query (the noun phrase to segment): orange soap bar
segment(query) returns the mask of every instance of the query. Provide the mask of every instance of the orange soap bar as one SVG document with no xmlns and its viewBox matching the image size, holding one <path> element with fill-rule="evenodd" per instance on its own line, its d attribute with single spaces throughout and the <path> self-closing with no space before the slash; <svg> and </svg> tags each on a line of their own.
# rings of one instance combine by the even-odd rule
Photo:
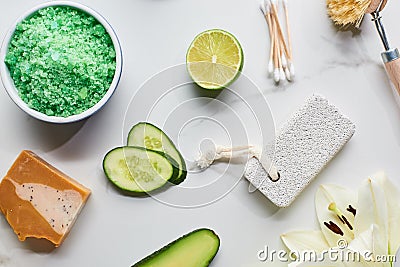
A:
<svg viewBox="0 0 400 267">
<path fill-rule="evenodd" d="M 8 222 L 18 236 L 19 240 L 24 241 L 27 237 L 42 238 L 49 240 L 57 247 L 62 243 L 71 229 L 78 215 L 85 204 L 90 194 L 90 190 L 85 187 L 55 168 L 31 151 L 24 150 L 19 155 L 0 184 L 0 210 L 5 216 Z"/>
</svg>

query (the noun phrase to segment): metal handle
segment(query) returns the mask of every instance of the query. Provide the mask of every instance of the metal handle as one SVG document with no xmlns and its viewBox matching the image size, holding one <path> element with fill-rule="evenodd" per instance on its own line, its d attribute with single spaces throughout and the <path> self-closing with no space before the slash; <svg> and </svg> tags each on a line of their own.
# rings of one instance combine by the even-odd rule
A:
<svg viewBox="0 0 400 267">
<path fill-rule="evenodd" d="M 381 52 L 381 56 L 385 64 L 386 63 L 391 62 L 400 58 L 400 56 L 399 52 L 397 48 L 393 48 L 395 49 L 389 49 L 389 50 L 382 53 Z"/>
<path fill-rule="evenodd" d="M 379 12 L 379 10 L 378 10 L 370 14 L 373 16 L 372 20 L 375 24 L 377 30 L 383 44 L 386 52 L 390 50 L 390 46 L 386 35 L 385 29 L 381 20 L 382 17 L 381 16 Z"/>
</svg>

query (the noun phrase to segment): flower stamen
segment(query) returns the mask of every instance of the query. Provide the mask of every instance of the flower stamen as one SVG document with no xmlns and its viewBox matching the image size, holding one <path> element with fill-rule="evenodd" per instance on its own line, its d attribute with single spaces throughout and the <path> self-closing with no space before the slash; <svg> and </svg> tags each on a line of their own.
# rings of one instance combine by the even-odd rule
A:
<svg viewBox="0 0 400 267">
<path fill-rule="evenodd" d="M 328 222 L 330 223 L 324 222 L 324 225 L 334 233 L 343 236 L 344 234 L 343 232 L 338 225 L 331 221 Z"/>
<path fill-rule="evenodd" d="M 342 223 L 347 225 L 350 230 L 353 230 L 353 228 L 352 226 L 343 213 L 337 206 L 336 203 L 333 202 L 329 205 L 328 209 L 336 214 Z"/>
<path fill-rule="evenodd" d="M 350 205 L 349 206 L 347 209 L 347 211 L 348 211 L 354 215 L 355 217 L 356 213 L 356 209 L 354 208 Z"/>
</svg>

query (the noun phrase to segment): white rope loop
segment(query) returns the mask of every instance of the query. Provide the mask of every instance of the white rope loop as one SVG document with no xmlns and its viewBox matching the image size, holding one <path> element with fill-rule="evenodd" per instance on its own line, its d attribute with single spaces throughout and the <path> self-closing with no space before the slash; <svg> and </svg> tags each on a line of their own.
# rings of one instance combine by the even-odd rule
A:
<svg viewBox="0 0 400 267">
<path fill-rule="evenodd" d="M 280 177 L 279 173 L 277 169 L 269 158 L 262 154 L 262 150 L 256 147 L 251 145 L 247 146 L 228 147 L 222 146 L 216 146 L 206 151 L 202 151 L 201 155 L 199 157 L 195 162 L 198 167 L 203 170 L 207 168 L 212 165 L 215 161 L 222 160 L 228 160 L 237 158 L 242 157 L 248 155 L 257 158 L 260 162 L 263 167 L 266 171 L 272 181 L 278 181 Z"/>
</svg>

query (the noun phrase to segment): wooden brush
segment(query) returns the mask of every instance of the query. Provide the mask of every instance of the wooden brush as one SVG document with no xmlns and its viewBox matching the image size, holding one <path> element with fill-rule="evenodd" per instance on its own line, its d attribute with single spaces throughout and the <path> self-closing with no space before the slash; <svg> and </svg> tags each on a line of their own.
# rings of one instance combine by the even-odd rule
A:
<svg viewBox="0 0 400 267">
<path fill-rule="evenodd" d="M 333 0 L 327 0 L 328 15 L 337 25 L 342 26 L 346 26 L 350 24 L 354 25 L 357 27 L 359 27 L 364 16 L 366 14 L 376 11 L 381 3 L 382 1 L 382 4 L 379 10 L 380 12 L 386 4 L 387 0 Z"/>
<path fill-rule="evenodd" d="M 380 11 L 382 11 L 388 0 L 327 0 L 328 14 L 335 23 L 339 25 L 345 26 L 349 24 L 353 24 L 358 27 L 364 15 L 365 14 L 370 13 L 384 47 L 385 51 L 381 53 L 381 56 L 385 65 L 385 68 L 395 90 L 397 92 L 396 97 L 400 96 L 400 54 L 397 48 L 391 48 L 389 44 L 381 18 Z"/>
</svg>

